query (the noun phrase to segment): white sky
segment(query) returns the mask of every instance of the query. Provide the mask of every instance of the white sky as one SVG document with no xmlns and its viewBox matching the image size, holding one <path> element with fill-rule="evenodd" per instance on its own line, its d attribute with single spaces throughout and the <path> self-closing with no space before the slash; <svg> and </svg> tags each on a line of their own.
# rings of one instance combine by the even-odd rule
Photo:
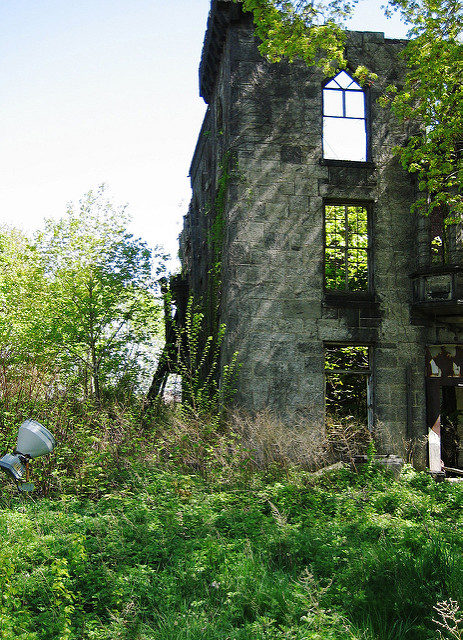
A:
<svg viewBox="0 0 463 640">
<path fill-rule="evenodd" d="M 174 255 L 177 250 L 177 239 L 190 197 L 188 169 L 206 106 L 198 94 L 198 66 L 210 0 L 0 0 L 0 221 L 20 227 L 27 231 L 40 227 L 44 217 L 59 217 L 65 213 L 67 201 L 76 201 L 87 191 L 105 182 L 116 202 L 127 203 L 134 220 L 133 231 L 152 245 L 161 244 Z M 361 0 L 350 29 L 385 31 L 387 37 L 404 37 L 406 29 L 397 19 L 386 21 L 380 9 L 383 0 Z"/>
</svg>

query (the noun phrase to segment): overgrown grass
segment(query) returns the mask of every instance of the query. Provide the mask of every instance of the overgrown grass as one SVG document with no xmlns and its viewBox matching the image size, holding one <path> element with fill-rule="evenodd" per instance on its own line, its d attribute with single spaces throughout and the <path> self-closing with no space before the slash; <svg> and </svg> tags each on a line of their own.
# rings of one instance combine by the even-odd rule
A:
<svg viewBox="0 0 463 640">
<path fill-rule="evenodd" d="M 397 483 L 369 464 L 362 475 L 345 468 L 318 476 L 292 462 L 270 458 L 257 469 L 255 450 L 232 432 L 212 433 L 206 424 L 172 422 L 171 418 L 141 430 L 137 413 L 114 407 L 99 413 L 48 407 L 59 433 L 60 445 L 50 467 L 40 470 L 39 489 L 50 497 L 21 497 L 12 492 L 4 478 L 0 500 L 0 638 L 30 640 L 114 639 L 147 640 L 437 640 L 439 627 L 445 637 L 456 637 L 435 623 L 437 603 L 463 601 L 463 485 L 437 484 L 426 475 L 407 468 Z M 54 480 L 47 485 L 46 470 Z"/>
</svg>

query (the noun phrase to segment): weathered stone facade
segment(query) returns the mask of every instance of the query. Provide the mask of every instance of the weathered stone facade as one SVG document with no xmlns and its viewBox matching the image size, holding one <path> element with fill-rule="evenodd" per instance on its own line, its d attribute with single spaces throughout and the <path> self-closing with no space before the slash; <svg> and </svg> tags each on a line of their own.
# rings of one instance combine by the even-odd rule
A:
<svg viewBox="0 0 463 640">
<path fill-rule="evenodd" d="M 322 159 L 322 94 L 324 79 L 320 71 L 297 62 L 269 64 L 259 54 L 250 19 L 234 2 L 213 0 L 200 70 L 201 94 L 209 105 L 191 165 L 193 197 L 180 242 L 183 267 L 191 291 L 198 298 L 208 299 L 216 283 L 210 272 L 215 262 L 221 262 L 221 292 L 219 319 L 227 325 L 224 362 L 237 350 L 241 364 L 236 402 L 252 412 L 268 407 L 289 419 L 296 414 L 304 416 L 317 432 L 323 433 L 325 414 L 325 369 L 324 351 L 327 345 L 367 345 L 371 354 L 371 399 L 372 420 L 383 452 L 403 453 L 406 441 L 427 435 L 425 352 L 427 345 L 462 343 L 456 307 L 441 321 L 439 308 L 423 314 L 419 289 L 424 287 L 421 274 L 429 271 L 429 220 L 416 221 L 409 211 L 415 195 L 413 182 L 394 156 L 393 148 L 404 143 L 409 133 L 387 110 L 376 104 L 382 90 L 374 85 L 366 90 L 369 154 L 365 162 Z M 327 291 L 324 280 L 324 208 L 327 203 L 361 205 L 368 209 L 370 245 L 369 254 L 370 285 L 366 292 Z M 401 81 L 405 66 L 400 56 L 405 41 L 386 39 L 382 33 L 349 32 L 345 51 L 352 70 L 362 63 L 379 76 L 379 86 Z"/>
</svg>

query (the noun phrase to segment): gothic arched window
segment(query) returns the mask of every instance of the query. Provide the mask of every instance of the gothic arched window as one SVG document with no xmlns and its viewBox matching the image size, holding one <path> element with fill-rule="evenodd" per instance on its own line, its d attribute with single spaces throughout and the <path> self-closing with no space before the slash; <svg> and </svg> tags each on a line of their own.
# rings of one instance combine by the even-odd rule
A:
<svg viewBox="0 0 463 640">
<path fill-rule="evenodd" d="M 355 161 L 365 162 L 368 158 L 366 107 L 365 94 L 362 88 L 343 70 L 326 83 L 323 89 L 323 159 Z"/>
</svg>

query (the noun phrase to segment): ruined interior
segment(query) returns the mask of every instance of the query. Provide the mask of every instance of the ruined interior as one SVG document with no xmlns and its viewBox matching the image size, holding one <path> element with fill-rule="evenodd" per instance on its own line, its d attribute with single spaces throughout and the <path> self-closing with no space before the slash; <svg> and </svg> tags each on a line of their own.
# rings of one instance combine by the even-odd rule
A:
<svg viewBox="0 0 463 640">
<path fill-rule="evenodd" d="M 314 433 L 322 437 L 329 416 L 361 422 L 374 429 L 380 452 L 405 455 L 413 449 L 413 462 L 439 473 L 442 467 L 463 468 L 463 356 L 462 312 L 463 297 L 462 224 L 445 224 L 446 212 L 436 211 L 429 217 L 412 215 L 410 208 L 416 196 L 414 180 L 401 167 L 392 150 L 412 133 L 376 102 L 385 86 L 404 77 L 403 41 L 388 39 L 381 33 L 349 31 L 345 48 L 350 67 L 326 80 L 319 70 L 299 62 L 270 64 L 259 55 L 251 18 L 230 0 L 212 0 L 200 67 L 200 92 L 208 107 L 191 165 L 192 200 L 181 237 L 182 272 L 190 293 L 207 308 L 210 332 L 220 321 L 228 327 L 222 355 L 224 364 L 238 351 L 241 366 L 235 402 L 252 413 L 267 408 L 288 419 L 288 429 L 294 416 L 303 416 Z M 378 83 L 361 87 L 351 73 L 361 63 L 379 76 Z"/>
</svg>

